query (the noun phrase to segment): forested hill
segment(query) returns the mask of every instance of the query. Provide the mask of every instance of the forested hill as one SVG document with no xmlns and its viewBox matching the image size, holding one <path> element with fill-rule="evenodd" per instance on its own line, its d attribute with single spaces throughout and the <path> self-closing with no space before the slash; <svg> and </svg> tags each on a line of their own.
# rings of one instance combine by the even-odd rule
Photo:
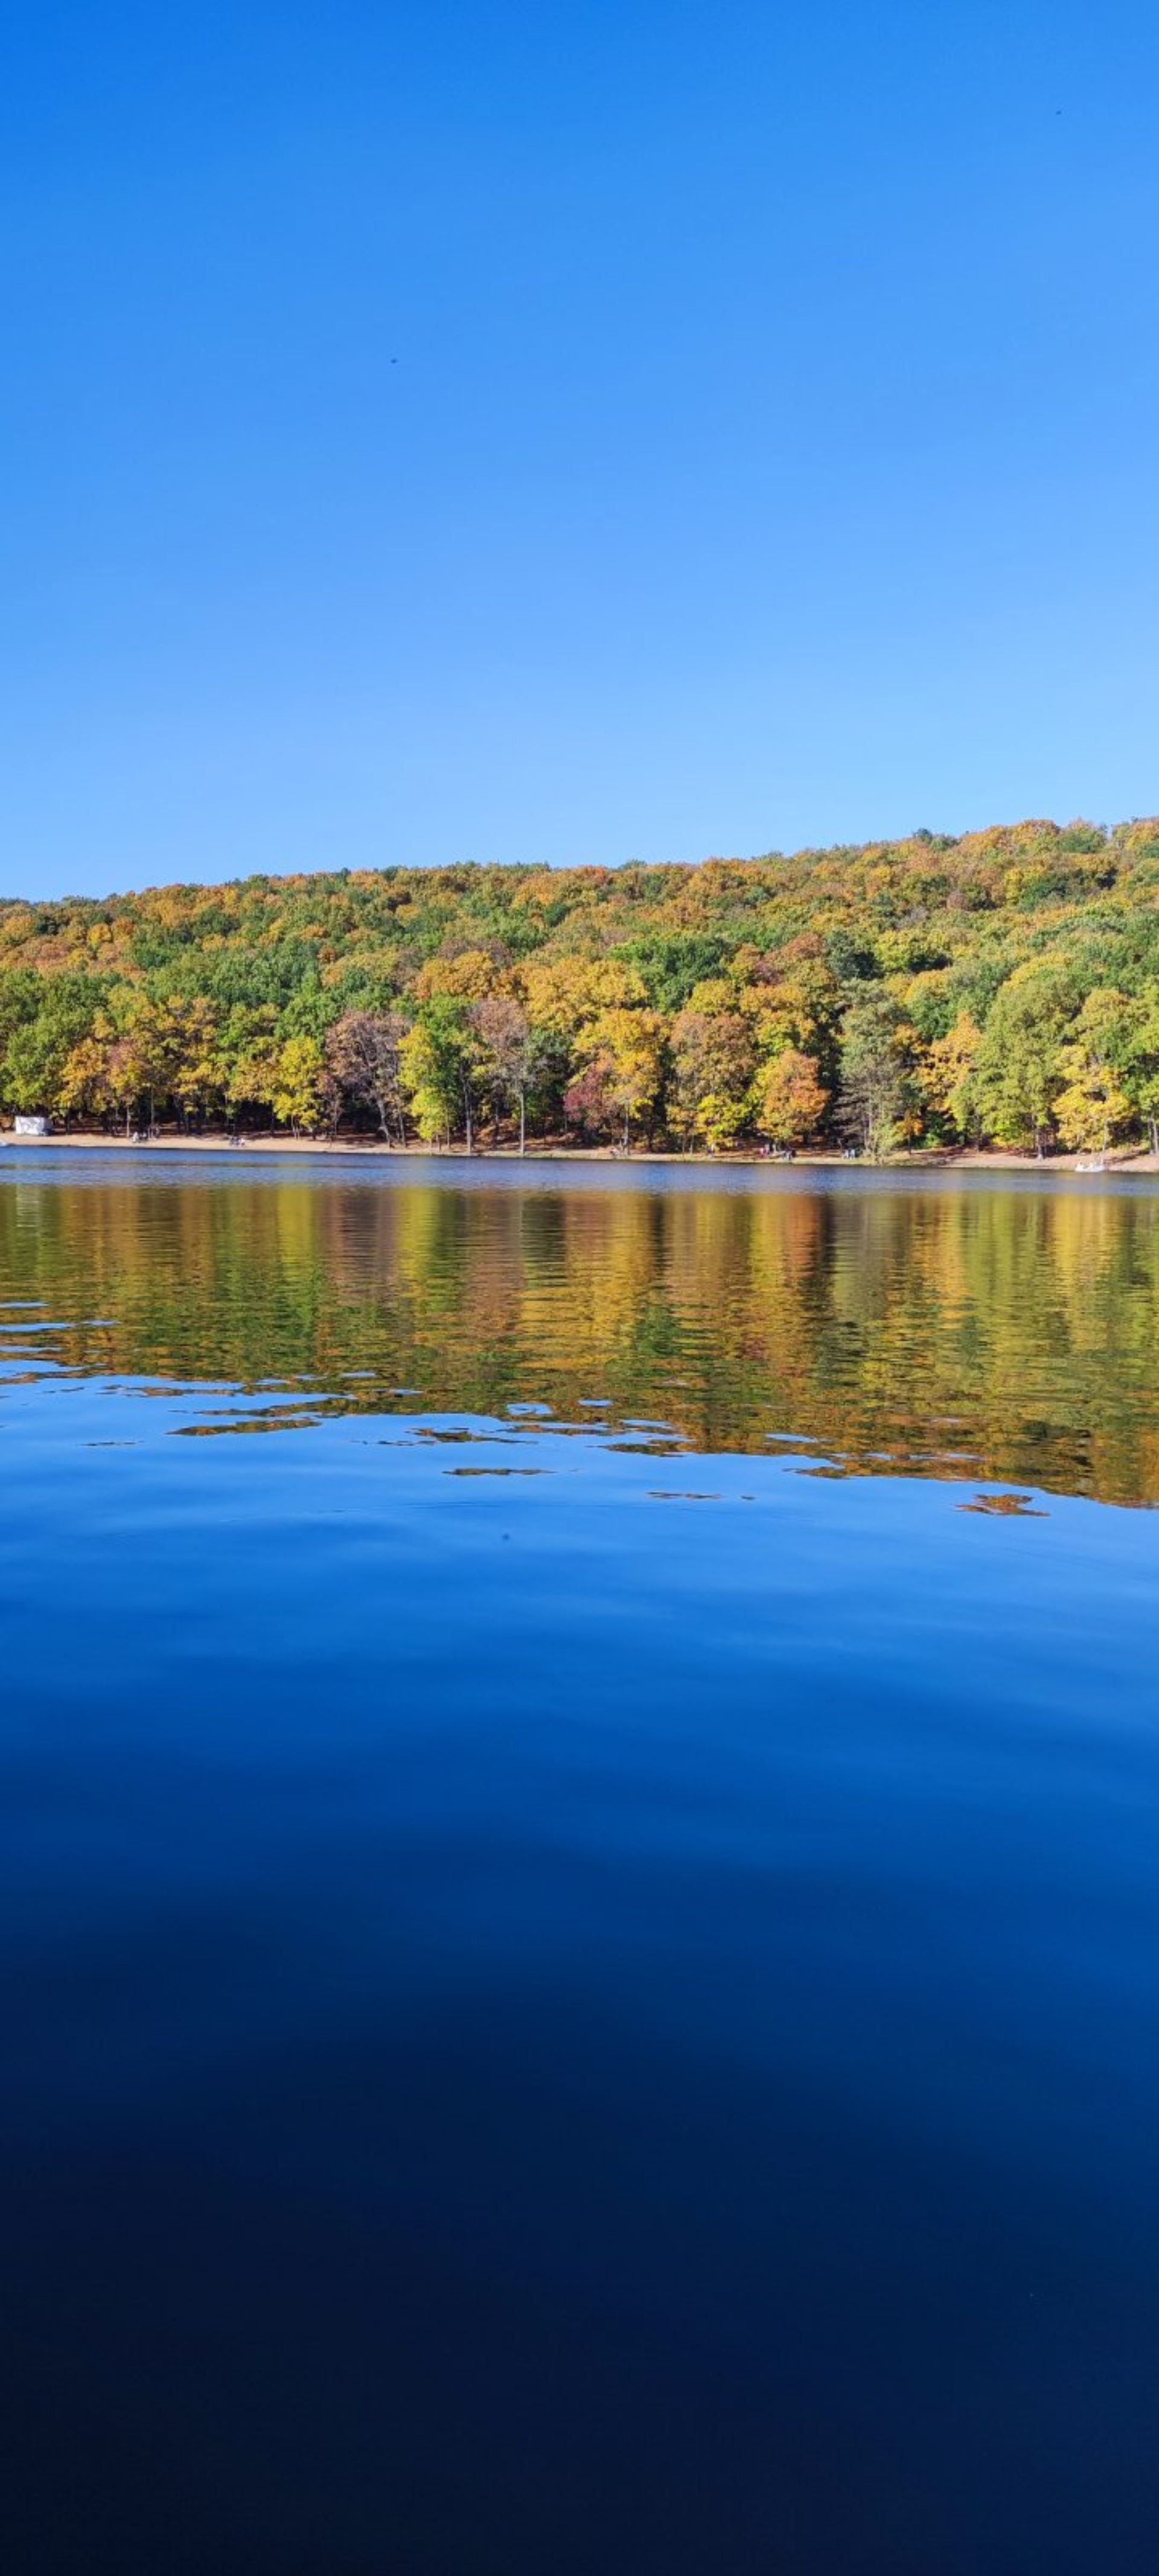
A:
<svg viewBox="0 0 1159 2576">
<path fill-rule="evenodd" d="M 432 1140 L 546 1134 L 582 1142 L 657 1140 L 712 1147 L 752 1140 L 780 1149 L 843 1139 L 874 1155 L 922 1141 L 1084 1148 L 1155 1135 L 1159 1109 L 1159 819 L 1106 829 L 1032 822 L 953 839 L 922 833 L 902 842 L 698 865 L 565 870 L 512 867 L 354 871 L 161 889 L 103 900 L 0 903 L 0 1107 L 78 1125 L 357 1129 Z"/>
</svg>

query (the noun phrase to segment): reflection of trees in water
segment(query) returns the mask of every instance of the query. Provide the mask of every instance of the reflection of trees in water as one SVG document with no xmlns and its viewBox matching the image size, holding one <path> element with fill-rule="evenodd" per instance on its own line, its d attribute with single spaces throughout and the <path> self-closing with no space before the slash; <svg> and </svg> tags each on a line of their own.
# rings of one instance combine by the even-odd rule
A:
<svg viewBox="0 0 1159 2576">
<path fill-rule="evenodd" d="M 762 1448 L 769 1432 L 796 1433 L 852 1461 L 955 1473 L 956 1453 L 968 1468 L 1124 1499 L 1159 1499 L 1159 1407 L 1152 1384 L 1159 1317 L 1159 1202 L 1149 1196 L 980 1191 L 693 1192 L 473 1189 L 421 1182 L 391 1187 L 288 1181 L 274 1185 L 81 1186 L 26 1183 L 0 1188 L 0 1295 L 40 1301 L 59 1328 L 40 1347 L 69 1366 L 103 1373 L 336 1392 L 352 1410 L 388 1407 L 394 1387 L 417 1387 L 425 1410 L 488 1412 L 535 1400 L 574 1420 L 582 1399 L 610 1398 L 611 1417 L 671 1421 L 696 1447 Z"/>
</svg>

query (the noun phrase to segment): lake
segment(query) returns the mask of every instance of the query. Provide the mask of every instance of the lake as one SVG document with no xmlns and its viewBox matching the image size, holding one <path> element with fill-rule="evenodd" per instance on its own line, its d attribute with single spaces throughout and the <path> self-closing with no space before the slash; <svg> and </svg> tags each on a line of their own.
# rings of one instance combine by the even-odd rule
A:
<svg viewBox="0 0 1159 2576">
<path fill-rule="evenodd" d="M 1159 1193 L 1114 1179 L 213 1156 L 0 1152 L 0 1872 L 7 2039 L 0 2061 L 0 2338 L 5 2436 L 0 2545 L 6 2576 L 868 2576 L 1148 2576 L 1159 2563 L 1159 1705 Z"/>
</svg>

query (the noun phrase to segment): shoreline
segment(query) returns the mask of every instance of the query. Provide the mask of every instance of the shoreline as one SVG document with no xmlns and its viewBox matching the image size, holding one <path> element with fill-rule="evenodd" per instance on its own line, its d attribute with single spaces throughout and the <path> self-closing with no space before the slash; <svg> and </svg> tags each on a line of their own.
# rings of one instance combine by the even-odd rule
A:
<svg viewBox="0 0 1159 2576">
<path fill-rule="evenodd" d="M 1044 1158 L 993 1149 L 921 1149 L 876 1163 L 821 1149 L 794 1153 L 791 1163 L 755 1153 L 616 1149 L 545 1144 L 530 1145 L 522 1157 L 516 1146 L 440 1146 L 415 1143 L 402 1146 L 373 1137 L 313 1138 L 280 1135 L 248 1136 L 235 1144 L 226 1132 L 196 1136 L 163 1134 L 141 1144 L 123 1136 L 82 1131 L 38 1137 L 15 1136 L 9 1129 L 0 1134 L 0 1149 L 20 1153 L 83 1152 L 314 1156 L 363 1160 L 590 1164 L 608 1166 L 772 1170 L 861 1170 L 884 1172 L 1024 1171 L 1082 1177 L 1145 1176 L 1159 1174 L 1159 1155 L 1146 1150 L 1108 1156 L 1102 1173 L 1086 1174 L 1078 1168 L 1090 1158 L 1071 1153 Z"/>
</svg>

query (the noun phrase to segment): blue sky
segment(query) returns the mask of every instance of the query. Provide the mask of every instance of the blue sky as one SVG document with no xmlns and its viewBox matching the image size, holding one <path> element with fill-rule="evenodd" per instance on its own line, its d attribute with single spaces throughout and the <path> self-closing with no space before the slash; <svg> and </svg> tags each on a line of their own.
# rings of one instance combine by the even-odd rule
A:
<svg viewBox="0 0 1159 2576">
<path fill-rule="evenodd" d="M 10 14 L 1 103 L 0 892 L 48 893 L 301 867 L 457 861 L 687 859 L 1048 813 L 1108 819 L 1159 808 L 1159 158 L 1153 146 L 1159 23 L 1152 6 L 749 5 L 610 0 L 540 5 L 83 5 Z"/>
</svg>

